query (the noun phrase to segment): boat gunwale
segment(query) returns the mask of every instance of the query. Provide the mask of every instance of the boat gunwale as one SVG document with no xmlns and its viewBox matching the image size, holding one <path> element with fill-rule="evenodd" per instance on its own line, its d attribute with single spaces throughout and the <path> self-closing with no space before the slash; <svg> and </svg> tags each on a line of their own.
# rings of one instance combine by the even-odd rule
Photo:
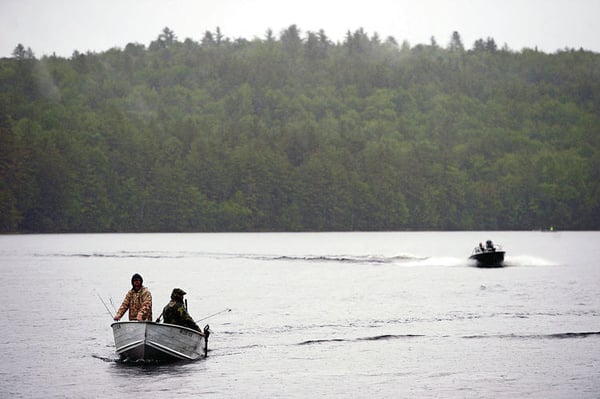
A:
<svg viewBox="0 0 600 399">
<path fill-rule="evenodd" d="M 150 325 L 164 327 L 174 327 L 180 329 L 186 330 L 204 337 L 204 335 L 202 332 L 183 326 L 174 324 L 166 323 L 159 323 L 152 321 L 141 321 L 129 320 L 127 321 L 121 321 L 115 322 L 110 325 L 113 330 L 115 325 L 130 324 L 130 325 L 137 324 L 143 325 L 145 326 Z"/>
</svg>

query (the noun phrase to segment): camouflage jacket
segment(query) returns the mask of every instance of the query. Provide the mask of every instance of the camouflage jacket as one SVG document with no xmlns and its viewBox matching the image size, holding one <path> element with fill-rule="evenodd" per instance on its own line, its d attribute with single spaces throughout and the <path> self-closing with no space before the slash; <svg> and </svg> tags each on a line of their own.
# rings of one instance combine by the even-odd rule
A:
<svg viewBox="0 0 600 399">
<path fill-rule="evenodd" d="M 128 291 L 116 315 L 121 318 L 126 311 L 129 310 L 129 320 L 136 320 L 141 321 L 145 320 L 152 321 L 152 296 L 148 288 L 142 286 L 137 292 L 133 289 Z"/>
<path fill-rule="evenodd" d="M 174 324 L 190 328 L 199 331 L 201 331 L 198 325 L 194 321 L 185 308 L 183 302 L 179 301 L 172 300 L 163 308 L 163 317 L 165 323 Z"/>
</svg>

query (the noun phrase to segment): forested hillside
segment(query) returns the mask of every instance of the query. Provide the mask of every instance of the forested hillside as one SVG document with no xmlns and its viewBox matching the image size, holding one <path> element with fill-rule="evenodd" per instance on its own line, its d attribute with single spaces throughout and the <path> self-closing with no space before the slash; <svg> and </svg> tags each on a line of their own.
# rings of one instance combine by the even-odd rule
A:
<svg viewBox="0 0 600 399">
<path fill-rule="evenodd" d="M 276 35 L 268 30 L 263 39 L 228 39 L 219 30 L 205 33 L 201 41 L 180 40 L 167 27 L 150 45 L 132 44 L 100 53 L 74 53 L 70 59 L 55 56 L 36 58 L 34 52 L 19 44 L 12 58 L 0 59 L 0 232 L 280 231 L 373 230 L 538 229 L 552 225 L 560 229 L 600 229 L 600 54 L 568 49 L 549 54 L 530 49 L 499 48 L 491 37 L 466 46 L 456 31 L 442 44 L 411 45 L 357 30 L 334 44 L 323 31 L 304 33 L 294 25 Z"/>
</svg>

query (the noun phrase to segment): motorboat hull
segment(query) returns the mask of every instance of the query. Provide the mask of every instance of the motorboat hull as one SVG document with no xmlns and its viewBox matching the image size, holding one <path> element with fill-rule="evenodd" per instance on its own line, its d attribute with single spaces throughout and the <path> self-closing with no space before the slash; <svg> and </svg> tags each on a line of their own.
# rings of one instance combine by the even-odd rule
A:
<svg viewBox="0 0 600 399">
<path fill-rule="evenodd" d="M 473 254 L 468 258 L 475 261 L 477 267 L 503 267 L 504 263 L 505 251 L 501 250 L 494 251 L 489 251 L 479 252 Z"/>
<path fill-rule="evenodd" d="M 171 324 L 148 322 L 125 321 L 111 324 L 113 330 L 116 352 L 122 360 L 133 361 L 154 361 L 195 360 L 206 356 L 207 344 L 204 334 L 186 327 Z"/>
</svg>

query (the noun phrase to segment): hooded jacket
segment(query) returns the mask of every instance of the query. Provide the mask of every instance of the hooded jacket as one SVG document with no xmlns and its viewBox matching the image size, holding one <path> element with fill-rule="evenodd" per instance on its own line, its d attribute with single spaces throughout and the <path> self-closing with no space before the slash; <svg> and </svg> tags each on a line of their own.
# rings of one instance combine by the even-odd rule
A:
<svg viewBox="0 0 600 399">
<path fill-rule="evenodd" d="M 129 320 L 132 321 L 136 320 L 139 321 L 152 321 L 152 295 L 148 288 L 142 286 L 137 292 L 133 288 L 128 291 L 116 315 L 120 319 L 126 311 L 129 310 Z"/>
<path fill-rule="evenodd" d="M 182 298 L 175 297 L 177 298 L 172 298 L 170 302 L 163 308 L 164 323 L 174 324 L 190 328 L 201 332 L 200 328 L 189 314 L 184 306 Z"/>
</svg>

